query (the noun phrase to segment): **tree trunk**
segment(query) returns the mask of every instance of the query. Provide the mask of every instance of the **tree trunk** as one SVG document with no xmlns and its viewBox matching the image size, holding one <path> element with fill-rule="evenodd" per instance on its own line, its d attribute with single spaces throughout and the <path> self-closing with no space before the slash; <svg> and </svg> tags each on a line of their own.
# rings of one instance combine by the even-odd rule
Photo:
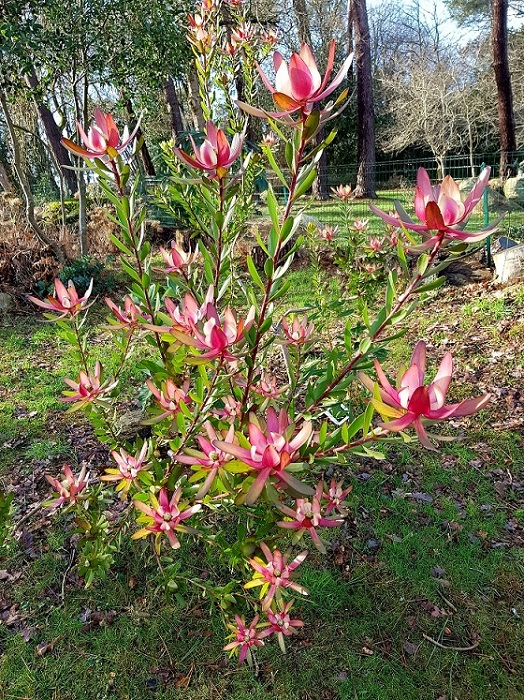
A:
<svg viewBox="0 0 524 700">
<path fill-rule="evenodd" d="M 500 178 L 508 177 L 508 166 L 516 150 L 515 119 L 514 120 L 513 101 L 508 55 L 508 30 L 507 26 L 508 0 L 492 0 L 492 40 L 493 66 L 497 91 L 500 146 L 501 153 L 500 162 Z"/>
<path fill-rule="evenodd" d="M 306 0 L 293 0 L 293 6 L 294 12 L 297 22 L 297 29 L 300 43 L 307 43 L 311 48 L 312 44 L 312 41 L 308 9 L 306 4 Z"/>
<path fill-rule="evenodd" d="M 375 185 L 375 171 L 376 167 L 375 150 L 375 127 L 370 38 L 366 0 L 352 0 L 351 4 L 355 39 L 355 57 L 357 100 L 357 120 L 358 136 L 357 159 L 358 164 L 357 179 L 354 195 L 358 197 L 376 198 Z"/>
<path fill-rule="evenodd" d="M 140 154 L 146 175 L 154 177 L 157 174 L 149 151 L 145 139 L 140 150 Z M 125 90 L 122 90 L 122 96 L 129 122 L 129 130 L 133 131 L 136 121 L 136 117 L 132 103 L 131 98 L 125 94 Z M 140 126 L 139 126 L 136 133 L 136 139 L 138 140 L 144 136 L 143 132 Z"/>
<path fill-rule="evenodd" d="M 184 131 L 184 127 L 180 103 L 176 91 L 173 79 L 168 77 L 164 85 L 165 96 L 171 123 L 171 129 L 173 140 L 177 143 L 179 142 L 181 133 Z"/>
<path fill-rule="evenodd" d="M 195 128 L 202 132 L 204 131 L 205 126 L 203 114 L 199 96 L 199 86 L 197 72 L 193 63 L 190 67 L 188 75 L 188 88 L 189 106 L 193 119 Z"/>
<path fill-rule="evenodd" d="M 33 196 L 27 179 L 22 167 L 20 149 L 14 125 L 12 121 L 7 100 L 4 93 L 0 92 L 0 105 L 3 111 L 8 132 L 10 137 L 13 154 L 13 168 L 18 179 L 25 203 L 25 208 L 26 218 L 36 238 L 41 244 L 49 247 L 53 252 L 60 263 L 64 265 L 65 257 L 57 243 L 49 239 L 37 222 L 35 216 Z"/>
<path fill-rule="evenodd" d="M 7 170 L 2 162 L 0 162 L 0 186 L 4 192 L 10 192 L 14 189 L 8 174 Z"/>
<path fill-rule="evenodd" d="M 34 102 L 43 125 L 49 144 L 55 159 L 63 174 L 70 195 L 76 191 L 76 178 L 75 173 L 71 169 L 72 163 L 67 150 L 61 143 L 62 135 L 60 130 L 55 121 L 51 112 L 48 108 L 38 97 L 38 89 L 39 85 L 37 75 L 32 67 L 30 71 L 25 77 L 26 83 L 31 88 L 32 96 Z"/>
</svg>

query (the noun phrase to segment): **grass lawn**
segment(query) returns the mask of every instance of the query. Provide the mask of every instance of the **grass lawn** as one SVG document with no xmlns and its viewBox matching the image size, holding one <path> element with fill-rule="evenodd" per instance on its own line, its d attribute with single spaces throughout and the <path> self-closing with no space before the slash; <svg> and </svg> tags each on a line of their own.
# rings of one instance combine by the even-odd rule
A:
<svg viewBox="0 0 524 700">
<path fill-rule="evenodd" d="M 66 416 L 57 400 L 63 386 L 61 377 L 71 375 L 71 353 L 57 338 L 54 327 L 33 317 L 0 317 L 0 486 L 15 492 L 15 521 L 25 518 L 0 554 L 0 698 L 8 700 L 141 700 L 145 699 L 236 700 L 456 700 L 518 700 L 524 698 L 524 471 L 523 442 L 524 288 L 516 286 L 505 290 L 480 284 L 458 289 L 444 288 L 410 317 L 408 335 L 396 342 L 385 364 L 388 369 L 407 361 L 416 339 L 425 338 L 433 364 L 450 348 L 457 362 L 452 400 L 489 390 L 493 397 L 487 411 L 450 429 L 464 439 L 443 445 L 439 453 L 394 445 L 380 464 L 360 457 L 336 468 L 336 474 L 353 485 L 351 514 L 342 528 L 332 529 L 328 558 L 310 554 L 300 581 L 310 590 L 309 600 L 295 604 L 306 625 L 282 657 L 275 643 L 258 649 L 256 671 L 240 667 L 223 653 L 224 632 L 220 615 L 195 588 L 183 604 L 167 594 L 147 541 L 133 542 L 124 534 L 116 565 L 107 578 L 86 590 L 75 570 L 75 552 L 62 514 L 32 507 L 50 494 L 44 473 L 57 474 L 63 463 L 89 463 L 93 474 L 101 473 L 109 459 L 80 415 Z M 202 576 L 222 573 L 220 562 L 209 561 L 195 544 L 176 553 L 175 565 L 196 564 Z M 310 302 L 309 272 L 303 269 L 292 272 L 293 306 Z M 108 336 L 100 323 L 93 341 L 103 358 L 108 358 Z M 338 295 L 338 287 L 326 278 L 326 289 Z"/>
</svg>

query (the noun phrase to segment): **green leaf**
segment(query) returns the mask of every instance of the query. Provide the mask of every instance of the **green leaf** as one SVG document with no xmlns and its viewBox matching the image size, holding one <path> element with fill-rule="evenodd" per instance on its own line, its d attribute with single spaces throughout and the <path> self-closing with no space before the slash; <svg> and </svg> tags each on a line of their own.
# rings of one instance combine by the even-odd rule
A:
<svg viewBox="0 0 524 700">
<path fill-rule="evenodd" d="M 271 220 L 274 227 L 278 232 L 279 229 L 279 225 L 278 204 L 273 190 L 270 185 L 267 191 L 267 203 L 269 215 Z"/>
<path fill-rule="evenodd" d="M 247 264 L 250 275 L 256 285 L 264 292 L 265 290 L 265 286 L 256 268 L 251 255 L 247 254 Z"/>
<path fill-rule="evenodd" d="M 316 177 L 316 171 L 313 167 L 310 172 L 305 176 L 297 187 L 294 193 L 292 202 L 294 202 L 310 189 Z"/>
<path fill-rule="evenodd" d="M 417 261 L 416 266 L 417 264 L 417 270 L 420 275 L 423 275 L 426 271 L 427 267 L 429 263 L 429 255 L 425 253 L 423 253 L 418 257 Z"/>
<path fill-rule="evenodd" d="M 416 287 L 413 291 L 413 294 L 419 294 L 430 291 L 434 290 L 442 286 L 446 281 L 445 277 L 437 277 L 436 279 L 420 287 Z"/>
<path fill-rule="evenodd" d="M 109 236 L 111 242 L 122 252 L 127 255 L 131 256 L 133 255 L 132 251 L 119 240 L 114 234 L 110 233 Z"/>
</svg>

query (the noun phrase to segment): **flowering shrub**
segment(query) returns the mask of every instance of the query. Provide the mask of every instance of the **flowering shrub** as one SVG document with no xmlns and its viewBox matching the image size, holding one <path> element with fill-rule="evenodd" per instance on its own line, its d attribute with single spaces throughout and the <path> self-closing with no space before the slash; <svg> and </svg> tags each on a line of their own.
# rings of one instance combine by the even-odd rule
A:
<svg viewBox="0 0 524 700">
<path fill-rule="evenodd" d="M 92 357 L 84 318 L 91 290 L 80 298 L 73 285 L 56 282 L 54 297 L 37 302 L 78 350 L 79 376 L 68 380 L 64 400 L 87 413 L 100 439 L 109 446 L 114 464 L 99 478 L 65 469 L 64 479 L 49 477 L 56 492 L 51 506 L 62 505 L 74 512 L 82 549 L 80 572 L 89 584 L 111 566 L 119 521 L 109 524 L 103 515 L 111 484 L 129 506 L 134 538 L 153 541 L 156 552 L 175 550 L 192 540 L 228 566 L 232 580 L 226 585 L 165 569 L 171 591 L 194 585 L 216 602 L 232 635 L 225 648 L 244 662 L 273 635 L 285 652 L 285 643 L 304 623 L 291 617 L 292 597 L 308 595 L 298 578 L 308 550 L 296 551 L 296 543 L 327 553 L 327 532 L 342 524 L 350 506 L 345 500 L 352 488 L 342 481 L 325 484 L 323 470 L 336 462 L 342 471 L 354 456 L 380 457 L 380 443 L 413 438 L 404 431 L 413 426 L 423 445 L 432 449 L 423 424 L 474 413 L 486 404 L 487 396 L 445 407 L 444 402 L 451 375 L 451 358 L 447 354 L 433 383 L 424 386 L 425 346 L 419 342 L 398 389 L 393 389 L 376 359 L 398 333 L 394 328 L 425 293 L 437 288 L 441 280 L 431 281 L 438 252 L 458 236 L 450 221 L 466 216 L 437 216 L 432 203 L 449 211 L 449 181 L 443 195 L 423 187 L 427 199 L 424 235 L 431 244 L 408 283 L 401 286 L 395 271 L 389 273 L 384 305 L 373 320 L 364 309 L 363 322 L 354 327 L 349 322 L 341 339 L 328 349 L 317 343 L 314 326 L 305 315 L 290 314 L 280 321 L 274 309 L 289 289 L 285 277 L 301 238 L 288 247 L 301 221 L 298 203 L 315 178 L 315 164 L 334 134 L 318 145 L 315 136 L 343 105 L 344 93 L 321 109 L 317 106 L 341 84 L 349 67 L 349 58 L 328 87 L 336 47 L 330 46 L 326 75 L 322 81 L 310 49 L 305 45 L 287 63 L 275 53 L 275 88 L 259 69 L 280 112 L 270 113 L 242 102 L 241 109 L 264 120 L 284 141 L 290 177 L 287 181 L 268 144 L 262 146 L 263 156 L 290 193 L 282 209 L 270 187 L 267 202 L 272 225 L 266 240 L 258 241 L 267 259 L 260 273 L 248 255 L 248 273 L 242 276 L 232 262 L 251 163 L 241 153 L 245 126 L 237 112 L 230 123 L 231 138 L 211 120 L 210 83 L 214 63 L 241 50 L 253 66 L 252 29 L 243 24 L 235 6 L 229 8 L 240 24 L 229 38 L 218 20 L 218 5 L 208 0 L 190 20 L 189 33 L 199 67 L 203 108 L 207 121 L 205 141 L 190 154 L 174 149 L 185 170 L 175 169 L 172 187 L 200 199 L 201 220 L 195 229 L 196 247 L 192 251 L 176 246 L 160 251 L 164 268 L 152 268 L 150 246 L 142 234 L 144 211 L 135 199 L 137 184 L 124 157 L 130 139 L 120 137 L 111 116 L 98 111 L 88 136 L 79 130 L 85 149 L 64 140 L 66 146 L 85 159 L 113 204 L 122 232 L 114 240 L 131 283 L 122 307 L 106 299 L 118 360 L 113 374 L 104 380 L 102 364 Z M 131 351 L 136 342 L 147 343 L 148 357 L 141 362 L 151 437 L 122 440 L 118 426 L 118 398 L 123 367 L 136 364 Z M 269 359 L 278 345 L 284 351 L 290 383 L 282 387 L 269 372 Z M 348 389 L 354 383 L 369 390 L 373 397 L 361 415 L 348 408 Z M 407 267 L 403 247 L 398 245 L 399 264 Z M 369 374 L 374 360 L 378 384 Z M 373 422 L 375 409 L 383 422 Z M 479 196 L 485 179 L 474 192 Z M 393 220 L 402 229 L 403 219 Z"/>
</svg>

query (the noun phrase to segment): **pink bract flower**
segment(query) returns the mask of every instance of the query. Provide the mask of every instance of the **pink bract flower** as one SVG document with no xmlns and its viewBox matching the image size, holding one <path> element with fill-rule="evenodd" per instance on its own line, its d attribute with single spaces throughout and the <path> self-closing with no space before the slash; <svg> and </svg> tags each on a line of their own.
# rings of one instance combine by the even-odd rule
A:
<svg viewBox="0 0 524 700">
<path fill-rule="evenodd" d="M 271 28 L 260 32 L 259 37 L 260 41 L 268 46 L 273 46 L 279 40 L 279 36 L 278 32 Z"/>
<path fill-rule="evenodd" d="M 441 184 L 432 186 L 427 171 L 423 168 L 419 168 L 417 178 L 417 186 L 415 190 L 414 206 L 416 215 L 421 223 L 415 223 L 405 211 L 399 202 L 395 203 L 397 216 L 385 213 L 373 205 L 370 205 L 371 210 L 384 221 L 388 224 L 398 228 L 402 226 L 419 233 L 429 239 L 420 248 L 430 248 L 438 241 L 438 236 L 432 236 L 430 232 L 437 232 L 446 239 L 472 243 L 481 241 L 497 229 L 498 221 L 477 232 L 467 232 L 463 230 L 471 213 L 480 200 L 489 180 L 490 170 L 489 165 L 481 173 L 475 185 L 463 203 L 458 185 L 450 175 L 446 176 Z"/>
<path fill-rule="evenodd" d="M 158 271 L 167 274 L 176 273 L 181 274 L 196 260 L 198 253 L 190 250 L 186 252 L 173 241 L 169 250 L 166 250 L 162 247 L 159 248 L 167 267 Z"/>
<path fill-rule="evenodd" d="M 117 127 L 111 114 L 102 112 L 99 108 L 95 108 L 94 113 L 95 123 L 89 130 L 87 136 L 81 124 L 77 120 L 77 130 L 84 144 L 85 149 L 66 138 L 62 138 L 63 145 L 70 151 L 76 155 L 89 159 L 100 158 L 105 161 L 114 159 L 118 154 L 123 152 L 133 139 L 136 134 L 139 127 L 139 122 L 130 135 L 126 126 L 121 137 Z"/>
<path fill-rule="evenodd" d="M 279 389 L 277 385 L 277 380 L 270 372 L 263 371 L 259 381 L 252 388 L 254 392 L 267 399 L 279 397 L 285 390 L 285 387 Z"/>
<path fill-rule="evenodd" d="M 106 400 L 103 396 L 117 386 L 117 381 L 104 385 L 102 382 L 102 368 L 101 364 L 98 360 L 95 364 L 94 373 L 88 374 L 82 370 L 79 373 L 79 378 L 78 382 L 65 378 L 63 381 L 72 389 L 64 391 L 64 397 L 59 398 L 59 401 L 75 403 L 75 405 L 69 409 L 69 413 L 75 411 L 90 403 L 102 403 Z"/>
<path fill-rule="evenodd" d="M 230 348 L 243 339 L 244 333 L 250 329 L 254 321 L 255 310 L 252 306 L 245 320 L 237 321 L 235 314 L 228 306 L 221 320 L 214 304 L 209 303 L 205 311 L 207 320 L 201 327 L 190 321 L 191 329 L 191 334 L 173 329 L 169 332 L 182 343 L 204 351 L 198 358 L 198 361 L 210 361 L 218 358 L 229 361 L 235 361 L 236 357 L 230 352 Z"/>
<path fill-rule="evenodd" d="M 420 441 L 427 449 L 434 449 L 422 424 L 423 418 L 433 421 L 442 420 L 470 415 L 482 409 L 489 401 L 489 395 L 465 400 L 455 404 L 445 405 L 446 396 L 452 377 L 452 358 L 449 352 L 445 354 L 434 380 L 428 386 L 424 386 L 424 378 L 426 367 L 426 344 L 419 340 L 414 350 L 409 368 L 399 379 L 397 390 L 390 384 L 377 360 L 373 361 L 380 384 L 378 390 L 379 398 L 373 398 L 372 402 L 377 411 L 384 417 L 390 419 L 379 426 L 388 431 L 402 431 L 411 426 L 415 428 Z M 368 376 L 359 373 L 359 377 L 367 388 L 374 393 L 374 383 Z"/>
<path fill-rule="evenodd" d="M 141 311 L 128 294 L 124 299 L 124 308 L 123 310 L 119 307 L 109 298 L 105 298 L 105 302 L 116 318 L 118 322 L 110 321 L 113 328 L 126 328 L 129 330 L 136 329 L 146 320 Z"/>
<path fill-rule="evenodd" d="M 179 148 L 173 148 L 175 155 L 189 166 L 206 172 L 208 177 L 215 179 L 221 179 L 225 177 L 230 166 L 239 156 L 243 146 L 244 134 L 238 133 L 234 135 L 231 147 L 224 132 L 216 126 L 209 120 L 206 125 L 206 138 L 201 146 L 197 147 L 192 137 L 190 138 L 193 149 L 193 157 L 187 154 Z"/>
<path fill-rule="evenodd" d="M 249 44 L 252 40 L 254 36 L 255 32 L 254 28 L 248 23 L 242 22 L 239 26 L 233 29 L 231 33 L 231 42 L 235 45 Z"/>
<path fill-rule="evenodd" d="M 120 482 L 114 491 L 121 492 L 122 501 L 126 498 L 131 485 L 135 482 L 138 476 L 144 467 L 149 446 L 146 441 L 139 453 L 133 456 L 128 454 L 122 447 L 119 452 L 115 450 L 110 453 L 117 464 L 119 468 L 106 468 L 106 474 L 100 477 L 100 481 L 118 481 Z"/>
<path fill-rule="evenodd" d="M 225 464 L 233 459 L 232 455 L 214 446 L 214 442 L 221 437 L 228 442 L 234 441 L 234 425 L 230 427 L 225 436 L 218 434 L 210 422 L 207 421 L 203 424 L 207 434 L 207 438 L 201 435 L 197 435 L 197 440 L 200 446 L 201 451 L 193 449 L 186 449 L 185 454 L 178 454 L 174 456 L 175 460 L 186 465 L 190 465 L 195 472 L 189 479 L 190 483 L 204 479 L 205 480 L 195 497 L 196 500 L 203 498 L 210 490 L 216 477 Z"/>
<path fill-rule="evenodd" d="M 304 499 L 296 499 L 296 506 L 294 510 L 282 504 L 277 504 L 278 509 L 293 520 L 289 521 L 283 521 L 277 522 L 277 526 L 296 531 L 294 541 L 300 540 L 305 532 L 309 532 L 312 540 L 316 548 L 322 553 L 326 553 L 325 547 L 316 530 L 317 527 L 336 527 L 343 524 L 344 518 L 325 517 L 322 515 L 321 500 L 323 495 L 324 483 L 320 482 L 311 501 Z"/>
<path fill-rule="evenodd" d="M 246 626 L 244 620 L 237 615 L 235 615 L 236 626 L 231 623 L 226 624 L 232 633 L 233 641 L 227 644 L 223 649 L 226 651 L 239 652 L 239 664 L 244 662 L 247 659 L 250 666 L 252 662 L 251 653 L 252 647 L 260 647 L 264 645 L 262 639 L 272 633 L 272 630 L 261 630 L 257 628 L 268 625 L 258 625 L 259 615 L 257 614 L 252 621 L 249 626 Z"/>
<path fill-rule="evenodd" d="M 378 237 L 374 236 L 370 236 L 367 243 L 366 248 L 374 252 L 379 252 L 382 250 L 383 242 Z"/>
<path fill-rule="evenodd" d="M 345 201 L 351 197 L 352 193 L 352 188 L 350 184 L 345 185 L 340 185 L 335 188 L 331 188 L 332 192 L 341 200 Z"/>
<path fill-rule="evenodd" d="M 319 232 L 320 238 L 323 240 L 330 242 L 335 239 L 337 235 L 339 230 L 338 226 L 333 227 L 329 225 L 325 225 Z"/>
<path fill-rule="evenodd" d="M 277 548 L 272 552 L 266 544 L 261 541 L 260 546 L 266 558 L 266 563 L 258 557 L 248 560 L 255 572 L 254 578 L 243 586 L 247 589 L 262 585 L 259 598 L 263 600 L 262 611 L 266 611 L 270 608 L 274 598 L 281 600 L 281 589 L 291 588 L 303 595 L 309 595 L 307 590 L 291 579 L 292 572 L 303 562 L 307 555 L 308 551 L 303 551 L 288 564 L 289 552 L 283 555 Z"/>
<path fill-rule="evenodd" d="M 271 631 L 277 634 L 280 647 L 283 653 L 286 653 L 284 638 L 298 632 L 299 628 L 304 627 L 304 622 L 299 619 L 291 619 L 290 614 L 289 614 L 295 600 L 290 600 L 282 606 L 281 610 L 268 610 L 267 614 L 268 620 L 271 626 Z"/>
<path fill-rule="evenodd" d="M 328 97 L 341 84 L 347 73 L 352 60 L 352 55 L 347 57 L 336 76 L 328 87 L 328 82 L 331 76 L 335 55 L 335 40 L 330 43 L 325 77 L 321 78 L 314 56 L 309 46 L 303 43 L 299 53 L 293 53 L 288 65 L 279 52 L 275 52 L 273 59 L 275 74 L 275 86 L 273 87 L 259 65 L 258 70 L 265 85 L 272 94 L 274 102 L 282 112 L 268 115 L 278 118 L 289 115 L 300 109 L 303 115 L 309 114 L 316 103 Z M 264 112 L 255 109 L 243 103 L 239 103 L 242 108 L 257 116 L 266 116 Z"/>
<path fill-rule="evenodd" d="M 282 342 L 285 344 L 298 345 L 302 345 L 309 341 L 314 330 L 314 326 L 311 322 L 308 326 L 308 320 L 306 316 L 300 318 L 297 316 L 293 316 L 291 327 L 288 323 L 287 318 L 282 319 L 281 326 L 286 338 Z"/>
<path fill-rule="evenodd" d="M 273 132 L 272 131 L 263 135 L 263 137 L 262 141 L 263 145 L 268 147 L 270 148 L 274 147 L 277 143 L 277 138 Z"/>
<path fill-rule="evenodd" d="M 332 510 L 336 510 L 340 515 L 345 516 L 348 512 L 345 506 L 348 505 L 344 502 L 344 498 L 352 491 L 352 484 L 347 489 L 343 489 L 343 479 L 337 483 L 334 478 L 332 478 L 328 492 L 323 494 L 323 498 L 328 501 L 327 505 L 325 509 L 326 514 L 329 514 Z"/>
<path fill-rule="evenodd" d="M 56 507 L 66 502 L 71 506 L 75 503 L 79 494 L 85 489 L 88 483 L 89 476 L 84 466 L 76 478 L 69 466 L 65 464 L 63 471 L 65 477 L 63 481 L 45 474 L 47 480 L 55 490 L 58 497 L 47 504 L 50 507 Z"/>
<path fill-rule="evenodd" d="M 242 403 L 236 399 L 232 396 L 227 396 L 222 399 L 224 406 L 222 409 L 214 409 L 213 413 L 220 418 L 226 420 L 233 422 L 242 415 Z"/>
<path fill-rule="evenodd" d="M 90 284 L 83 297 L 79 297 L 73 282 L 69 280 L 67 288 L 58 277 L 54 280 L 55 292 L 55 296 L 48 296 L 46 302 L 32 296 L 28 295 L 28 298 L 35 304 L 47 310 L 60 313 L 62 315 L 57 318 L 63 318 L 68 315 L 72 317 L 76 316 L 81 310 L 88 308 L 86 303 L 91 295 L 93 287 L 93 279 Z"/>
<path fill-rule="evenodd" d="M 358 232 L 363 232 L 367 230 L 369 224 L 369 220 L 367 219 L 362 219 L 364 220 L 355 219 L 353 223 L 352 229 Z"/>
<path fill-rule="evenodd" d="M 151 379 L 147 379 L 146 383 L 152 394 L 155 402 L 162 411 L 162 413 L 147 420 L 147 424 L 152 424 L 157 423 L 168 417 L 175 418 L 180 411 L 180 403 L 189 404 L 191 400 L 188 394 L 190 383 L 189 379 L 185 380 L 183 386 L 179 387 L 172 378 L 168 378 L 165 383 L 163 389 L 159 390 Z"/>
<path fill-rule="evenodd" d="M 135 500 L 133 505 L 144 514 L 139 516 L 138 522 L 148 524 L 132 535 L 132 539 L 138 539 L 147 536 L 152 533 L 156 533 L 157 551 L 160 547 L 160 536 L 164 533 L 173 549 L 179 549 L 180 543 L 174 532 L 191 533 L 196 534 L 196 529 L 182 523 L 201 509 L 201 504 L 196 504 L 186 509 L 187 503 L 180 503 L 182 491 L 180 486 L 169 499 L 168 492 L 166 488 L 161 489 L 158 495 L 158 499 L 151 493 L 149 497 L 152 507 L 147 505 L 141 501 Z"/>
<path fill-rule="evenodd" d="M 265 426 L 251 413 L 248 429 L 250 448 L 221 441 L 215 441 L 214 445 L 234 456 L 258 473 L 246 496 L 245 500 L 246 504 L 253 504 L 260 495 L 270 477 L 277 477 L 277 483 L 286 485 L 303 493 L 306 487 L 286 470 L 287 466 L 300 458 L 299 449 L 310 440 L 313 428 L 311 422 L 305 422 L 298 433 L 292 438 L 295 429 L 286 411 L 282 409 L 278 416 L 273 406 L 267 410 L 267 420 Z"/>
</svg>

